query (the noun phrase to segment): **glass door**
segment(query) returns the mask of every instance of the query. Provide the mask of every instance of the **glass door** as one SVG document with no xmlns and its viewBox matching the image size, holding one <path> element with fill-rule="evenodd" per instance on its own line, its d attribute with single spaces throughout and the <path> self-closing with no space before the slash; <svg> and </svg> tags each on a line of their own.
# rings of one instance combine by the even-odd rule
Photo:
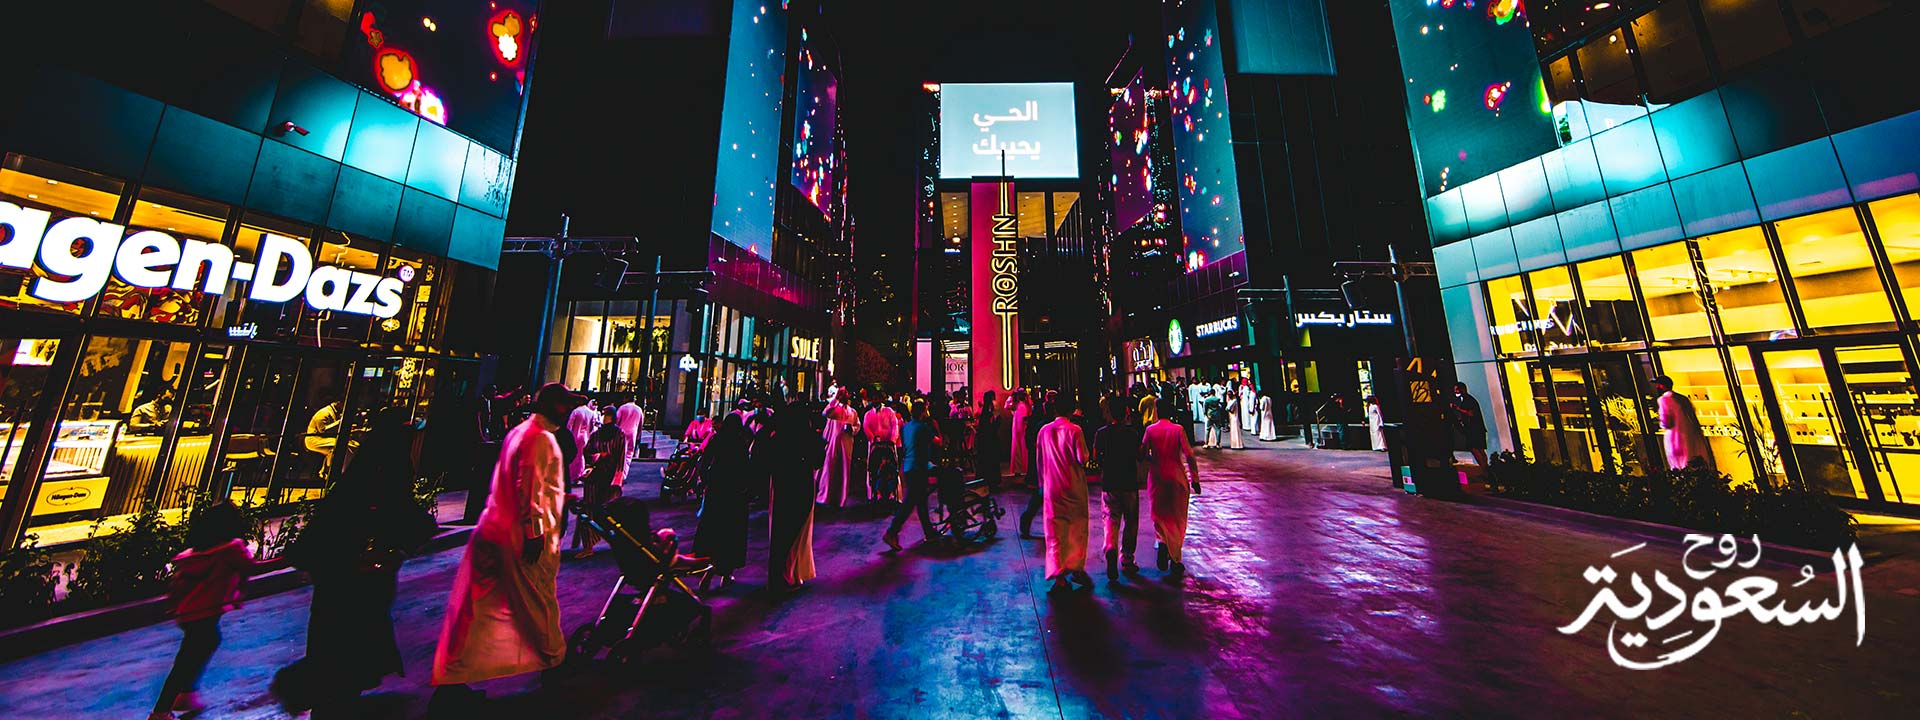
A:
<svg viewBox="0 0 1920 720">
<path fill-rule="evenodd" d="M 1849 399 L 1834 392 L 1834 384 L 1822 349 L 1760 351 L 1761 364 L 1765 369 L 1779 409 L 1778 418 L 1787 463 L 1797 466 L 1800 478 L 1809 488 L 1848 498 L 1873 499 L 1879 488 L 1868 489 L 1872 479 L 1871 471 L 1863 468 L 1857 458 L 1855 441 L 1844 428 L 1843 406 L 1853 407 Z"/>
<path fill-rule="evenodd" d="M 1605 431 L 1603 438 L 1613 472 L 1634 475 L 1644 475 L 1662 466 L 1656 437 L 1649 429 L 1656 426 L 1642 401 L 1643 388 L 1647 386 L 1646 378 L 1650 377 L 1650 357 L 1645 353 L 1634 353 L 1626 356 L 1597 359 L 1592 363 L 1590 375 L 1598 408 L 1596 415 Z"/>
<path fill-rule="evenodd" d="M 1861 436 L 1883 500 L 1890 502 L 1920 503 L 1920 400 L 1917 396 L 1912 369 L 1901 347 L 1894 345 L 1836 348 L 1833 353 L 1847 397 L 1862 431 Z"/>
</svg>

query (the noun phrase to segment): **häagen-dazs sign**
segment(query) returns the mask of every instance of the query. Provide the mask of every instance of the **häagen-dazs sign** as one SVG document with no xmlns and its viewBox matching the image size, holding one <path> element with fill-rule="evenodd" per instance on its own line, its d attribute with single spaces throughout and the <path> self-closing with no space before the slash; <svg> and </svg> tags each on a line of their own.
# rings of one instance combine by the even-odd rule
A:
<svg viewBox="0 0 1920 720">
<path fill-rule="evenodd" d="M 52 277 L 37 277 L 27 290 L 32 296 L 53 303 L 83 302 L 101 293 L 110 277 L 134 287 L 226 294 L 232 282 L 250 282 L 247 298 L 264 302 L 286 302 L 304 295 L 307 304 L 315 309 L 390 318 L 401 312 L 404 281 L 331 265 L 316 265 L 306 245 L 298 239 L 263 232 L 251 262 L 237 260 L 232 248 L 222 244 L 178 239 L 164 231 L 132 229 L 86 217 L 68 217 L 54 222 L 49 212 L 0 201 L 0 226 L 5 226 L 4 243 L 0 243 L 0 266 L 31 271 L 36 263 Z"/>
</svg>

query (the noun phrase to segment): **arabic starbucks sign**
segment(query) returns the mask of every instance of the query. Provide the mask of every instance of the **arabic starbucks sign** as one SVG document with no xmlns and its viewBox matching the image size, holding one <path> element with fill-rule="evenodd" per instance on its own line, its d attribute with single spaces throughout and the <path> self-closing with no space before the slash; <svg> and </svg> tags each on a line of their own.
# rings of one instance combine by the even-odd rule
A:
<svg viewBox="0 0 1920 720">
<path fill-rule="evenodd" d="M 254 301 L 281 303 L 303 297 L 313 309 L 389 318 L 400 314 L 405 280 L 316 263 L 307 245 L 298 239 L 262 232 L 250 262 L 238 259 L 233 248 L 223 244 L 180 239 L 161 231 L 135 229 L 86 217 L 69 217 L 55 221 L 49 212 L 0 201 L 0 224 L 6 227 L 5 242 L 0 245 L 0 266 L 44 272 L 28 288 L 29 295 L 51 303 L 79 303 L 100 295 L 111 277 L 135 288 L 179 290 L 225 296 L 234 283 L 247 282 L 246 297 Z"/>
</svg>

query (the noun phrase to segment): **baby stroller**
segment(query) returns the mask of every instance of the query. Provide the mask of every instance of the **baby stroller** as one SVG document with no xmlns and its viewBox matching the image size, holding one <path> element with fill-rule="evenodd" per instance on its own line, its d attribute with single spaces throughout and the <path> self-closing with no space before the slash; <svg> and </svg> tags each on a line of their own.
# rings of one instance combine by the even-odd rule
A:
<svg viewBox="0 0 1920 720">
<path fill-rule="evenodd" d="M 671 529 L 652 530 L 646 503 L 632 498 L 619 498 L 596 508 L 577 510 L 593 529 L 608 539 L 622 574 L 613 587 L 598 619 L 577 628 L 569 638 L 570 658 L 589 661 L 606 649 L 608 661 L 628 663 L 648 649 L 662 644 L 677 647 L 702 646 L 711 639 L 711 612 L 688 582 L 697 580 L 703 590 L 713 568 L 707 559 L 678 554 L 678 540 Z"/>
<path fill-rule="evenodd" d="M 987 479 L 964 481 L 961 472 L 951 465 L 934 468 L 940 511 L 934 515 L 933 523 L 939 532 L 958 541 L 977 543 L 997 537 L 998 518 L 1006 514 L 992 494 Z"/>
<path fill-rule="evenodd" d="M 670 504 L 685 500 L 696 500 L 701 497 L 702 488 L 697 471 L 701 450 L 699 446 L 684 442 L 679 444 L 675 452 L 661 468 L 662 477 L 660 495 L 662 501 Z"/>
</svg>

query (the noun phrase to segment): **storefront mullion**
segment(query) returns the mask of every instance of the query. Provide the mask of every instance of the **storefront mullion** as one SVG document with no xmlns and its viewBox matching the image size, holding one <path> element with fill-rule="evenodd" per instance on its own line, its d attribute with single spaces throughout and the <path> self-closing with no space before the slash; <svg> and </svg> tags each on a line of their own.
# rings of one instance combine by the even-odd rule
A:
<svg viewBox="0 0 1920 720">
<path fill-rule="evenodd" d="M 1883 284 L 1895 292 L 1887 293 L 1901 328 L 1914 329 L 1918 323 L 1914 313 L 1920 312 L 1920 308 L 1911 307 L 1907 302 L 1906 293 L 1912 288 L 1904 288 L 1901 279 L 1896 272 L 1886 240 L 1881 234 L 1873 214 L 1867 205 L 1859 205 L 1854 208 L 1864 233 L 1868 239 L 1867 245 Z"/>
<path fill-rule="evenodd" d="M 1778 280 L 1788 309 L 1794 323 L 1793 336 L 1797 337 L 1807 332 L 1810 326 L 1794 284 L 1793 273 L 1788 270 L 1787 258 L 1783 250 L 1780 235 L 1776 226 L 1772 223 L 1762 223 L 1760 226 L 1767 239 L 1767 244 L 1775 266 L 1781 270 Z"/>
</svg>

